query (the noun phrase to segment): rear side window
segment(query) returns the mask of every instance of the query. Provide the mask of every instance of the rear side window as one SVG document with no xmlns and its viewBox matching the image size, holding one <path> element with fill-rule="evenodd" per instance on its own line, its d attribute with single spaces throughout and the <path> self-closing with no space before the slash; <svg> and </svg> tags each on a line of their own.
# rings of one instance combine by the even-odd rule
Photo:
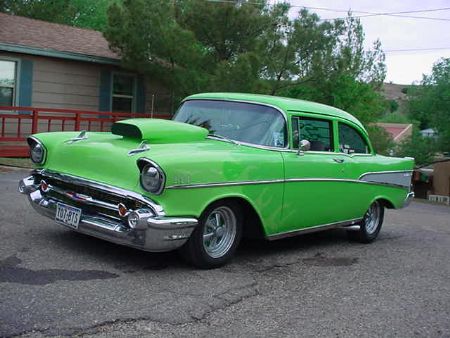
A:
<svg viewBox="0 0 450 338">
<path fill-rule="evenodd" d="M 366 142 L 362 137 L 359 132 L 352 127 L 342 123 L 339 123 L 339 151 L 343 153 L 351 154 L 356 153 L 361 153 L 365 154 L 369 153 L 369 148 Z"/>
<path fill-rule="evenodd" d="M 331 121 L 319 119 L 300 117 L 293 117 L 293 133 L 294 147 L 298 148 L 299 141 L 304 140 L 308 140 L 311 145 L 310 151 L 333 151 L 332 132 L 332 126 Z"/>
</svg>

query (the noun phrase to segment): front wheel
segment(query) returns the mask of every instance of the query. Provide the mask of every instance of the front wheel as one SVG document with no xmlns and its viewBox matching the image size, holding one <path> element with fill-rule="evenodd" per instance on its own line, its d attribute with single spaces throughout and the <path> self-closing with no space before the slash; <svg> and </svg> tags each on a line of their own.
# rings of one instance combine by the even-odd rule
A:
<svg viewBox="0 0 450 338">
<path fill-rule="evenodd" d="M 349 231 L 349 234 L 351 238 L 363 243 L 370 243 L 374 241 L 377 237 L 381 229 L 384 217 L 384 207 L 377 200 L 371 204 L 369 208 L 366 212 L 360 224 L 360 228 L 357 232 Z"/>
<path fill-rule="evenodd" d="M 199 224 L 194 231 L 186 244 L 182 247 L 181 252 L 184 257 L 191 263 L 197 267 L 206 269 L 219 267 L 227 263 L 232 257 L 240 241 L 242 233 L 242 217 L 239 206 L 235 203 L 231 202 L 219 202 L 210 206 L 204 211 L 199 220 Z"/>
</svg>

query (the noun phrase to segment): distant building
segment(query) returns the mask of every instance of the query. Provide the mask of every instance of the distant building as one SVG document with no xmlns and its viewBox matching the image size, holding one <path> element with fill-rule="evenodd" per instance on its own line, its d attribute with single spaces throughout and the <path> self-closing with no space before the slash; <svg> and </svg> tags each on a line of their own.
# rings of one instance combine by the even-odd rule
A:
<svg viewBox="0 0 450 338">
<path fill-rule="evenodd" d="M 436 130 L 431 128 L 426 128 L 428 129 L 420 130 L 420 134 L 424 137 L 428 137 L 433 138 L 437 137 L 437 132 Z"/>
<path fill-rule="evenodd" d="M 411 124 L 388 123 L 383 123 L 379 122 L 381 123 L 376 123 L 377 126 L 381 127 L 387 131 L 392 138 L 395 143 L 399 143 L 403 140 L 411 136 L 412 134 L 413 125 Z"/>
<path fill-rule="evenodd" d="M 74 109 L 97 111 L 109 111 L 147 113 L 155 109 L 155 95 L 157 96 L 159 113 L 171 111 L 170 95 L 157 81 L 134 72 L 127 71 L 120 67 L 120 57 L 109 49 L 108 43 L 101 32 L 0 13 L 0 106 L 32 106 L 36 107 Z"/>
</svg>

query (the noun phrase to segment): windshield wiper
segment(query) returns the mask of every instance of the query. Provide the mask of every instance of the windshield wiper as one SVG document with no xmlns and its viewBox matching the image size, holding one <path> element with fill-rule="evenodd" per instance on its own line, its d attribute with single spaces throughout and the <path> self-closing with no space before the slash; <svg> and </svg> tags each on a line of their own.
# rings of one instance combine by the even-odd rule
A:
<svg viewBox="0 0 450 338">
<path fill-rule="evenodd" d="M 225 141 L 238 145 L 240 144 L 237 141 L 233 140 L 221 135 L 217 134 L 208 134 L 208 138 L 209 137 Z"/>
</svg>

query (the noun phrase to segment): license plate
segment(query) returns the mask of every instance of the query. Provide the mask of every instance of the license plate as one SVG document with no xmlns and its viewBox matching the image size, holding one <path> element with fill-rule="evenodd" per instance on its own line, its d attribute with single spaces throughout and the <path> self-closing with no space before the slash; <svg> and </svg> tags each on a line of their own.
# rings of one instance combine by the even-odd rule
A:
<svg viewBox="0 0 450 338">
<path fill-rule="evenodd" d="M 61 203 L 57 203 L 57 208 L 55 218 L 56 221 L 70 227 L 77 230 L 79 222 L 81 218 L 81 209 Z"/>
</svg>

